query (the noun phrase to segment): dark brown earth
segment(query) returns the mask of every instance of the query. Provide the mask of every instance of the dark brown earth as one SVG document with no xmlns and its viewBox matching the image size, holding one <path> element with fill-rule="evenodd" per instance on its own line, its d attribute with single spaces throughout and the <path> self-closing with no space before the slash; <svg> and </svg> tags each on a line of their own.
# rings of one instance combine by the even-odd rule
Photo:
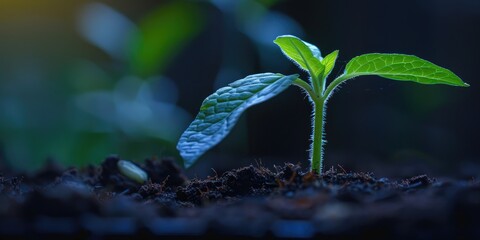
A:
<svg viewBox="0 0 480 240">
<path fill-rule="evenodd" d="M 385 178 L 376 178 L 372 173 L 350 173 L 343 170 L 331 169 L 320 176 L 311 173 L 297 165 L 289 164 L 273 169 L 257 166 L 248 166 L 203 179 L 188 179 L 173 161 L 149 159 L 139 166 L 148 173 L 150 180 L 142 186 L 120 174 L 116 166 L 118 157 L 108 157 L 99 167 L 62 169 L 51 164 L 32 176 L 24 174 L 0 173 L 0 238 L 42 238 L 63 237 L 84 239 L 123 238 L 150 238 L 163 236 L 189 238 L 207 238 L 217 237 L 240 238 L 319 238 L 351 239 L 355 237 L 378 239 L 480 239 L 480 182 L 472 180 L 438 180 L 422 175 L 396 181 Z"/>
</svg>

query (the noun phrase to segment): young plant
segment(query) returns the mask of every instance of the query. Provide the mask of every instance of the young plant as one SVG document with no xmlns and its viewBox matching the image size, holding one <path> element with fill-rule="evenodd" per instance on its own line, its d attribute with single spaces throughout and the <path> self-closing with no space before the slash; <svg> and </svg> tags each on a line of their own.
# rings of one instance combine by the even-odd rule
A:
<svg viewBox="0 0 480 240">
<path fill-rule="evenodd" d="M 423 84 L 444 84 L 453 86 L 468 87 L 459 77 L 449 70 L 412 55 L 373 53 L 358 56 L 350 60 L 345 67 L 344 73 L 337 77 L 328 85 L 326 80 L 334 67 L 338 54 L 338 50 L 322 57 L 319 49 L 315 46 L 291 35 L 278 36 L 274 41 L 280 48 L 282 52 L 300 68 L 309 74 L 309 82 L 300 79 L 298 74 L 286 75 L 275 73 L 264 73 L 251 75 L 230 84 L 226 87 L 221 88 L 204 100 L 196 117 L 180 138 L 177 147 L 184 160 L 185 167 L 189 167 L 203 154 L 222 140 L 231 130 L 243 112 L 251 106 L 270 99 L 292 85 L 298 86 L 306 92 L 313 107 L 313 123 L 310 153 L 311 171 L 318 173 L 322 173 L 325 114 L 325 109 L 327 101 L 338 86 L 348 80 L 359 76 L 374 75 L 393 80 L 404 81 L 411 81 Z"/>
</svg>

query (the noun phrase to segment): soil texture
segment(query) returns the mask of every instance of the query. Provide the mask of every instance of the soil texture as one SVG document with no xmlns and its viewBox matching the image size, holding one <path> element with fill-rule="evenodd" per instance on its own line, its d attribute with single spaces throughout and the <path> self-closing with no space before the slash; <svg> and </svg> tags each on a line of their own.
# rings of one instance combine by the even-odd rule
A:
<svg viewBox="0 0 480 240">
<path fill-rule="evenodd" d="M 202 179 L 188 179 L 177 165 L 171 160 L 148 159 L 138 166 L 148 173 L 149 180 L 141 185 L 121 174 L 117 167 L 118 157 L 110 156 L 98 167 L 63 169 L 52 164 L 33 175 L 13 173 L 6 171 L 0 172 L 0 238 L 42 238 L 63 237 L 85 239 L 155 238 L 160 237 L 183 238 L 285 238 L 312 238 L 351 239 L 355 237 L 380 239 L 480 239 L 480 182 L 473 180 L 436 179 L 423 175 L 397 180 L 376 177 L 371 173 L 356 173 L 333 168 L 320 175 L 314 174 L 297 165 L 287 163 L 272 169 L 253 165 L 229 171 Z"/>
</svg>

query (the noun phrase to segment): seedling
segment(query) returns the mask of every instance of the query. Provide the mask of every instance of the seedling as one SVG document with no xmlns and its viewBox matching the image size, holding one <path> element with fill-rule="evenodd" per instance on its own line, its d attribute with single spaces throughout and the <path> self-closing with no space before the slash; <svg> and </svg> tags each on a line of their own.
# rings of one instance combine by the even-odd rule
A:
<svg viewBox="0 0 480 240">
<path fill-rule="evenodd" d="M 251 75 L 230 84 L 226 87 L 221 88 L 204 100 L 197 116 L 180 138 L 177 147 L 184 160 L 185 167 L 189 167 L 203 154 L 222 140 L 231 130 L 243 112 L 251 106 L 270 99 L 292 85 L 298 86 L 306 92 L 313 107 L 313 121 L 310 152 L 311 170 L 318 173 L 322 173 L 325 117 L 325 108 L 328 100 L 338 86 L 348 80 L 359 76 L 374 75 L 393 80 L 404 81 L 411 81 L 423 84 L 444 84 L 454 86 L 466 87 L 470 86 L 449 70 L 412 55 L 375 53 L 366 54 L 355 57 L 348 62 L 343 73 L 337 77 L 328 85 L 326 79 L 333 70 L 338 54 L 338 50 L 327 55 L 323 58 L 319 49 L 315 46 L 291 35 L 278 36 L 274 41 L 280 48 L 284 54 L 300 68 L 309 74 L 309 82 L 300 79 L 298 74 L 290 75 L 284 75 L 276 73 L 264 73 Z"/>
</svg>

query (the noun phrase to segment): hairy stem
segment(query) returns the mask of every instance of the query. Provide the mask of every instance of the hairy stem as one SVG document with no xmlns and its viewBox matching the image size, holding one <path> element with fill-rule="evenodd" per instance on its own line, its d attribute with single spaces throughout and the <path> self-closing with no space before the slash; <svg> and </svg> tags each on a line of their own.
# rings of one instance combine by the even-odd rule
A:
<svg viewBox="0 0 480 240">
<path fill-rule="evenodd" d="M 332 81 L 326 89 L 323 95 L 325 100 L 328 100 L 331 95 L 335 89 L 337 87 L 343 82 L 355 76 L 348 76 L 344 74 L 343 74 Z"/>
<path fill-rule="evenodd" d="M 324 126 L 325 102 L 323 98 L 316 98 L 314 101 L 314 108 L 313 131 L 312 139 L 311 154 L 311 167 L 312 171 L 321 174 L 323 165 L 323 142 Z"/>
<path fill-rule="evenodd" d="M 303 80 L 299 78 L 297 78 L 293 83 L 293 85 L 295 85 L 301 88 L 306 91 L 308 95 L 312 100 L 317 97 L 317 95 L 309 84 Z"/>
<path fill-rule="evenodd" d="M 326 100 L 328 96 L 317 94 L 312 86 L 298 77 L 293 83 L 295 85 L 305 90 L 313 104 L 313 120 L 311 146 L 310 151 L 311 171 L 320 174 L 322 173 L 323 159 L 323 145 L 324 141 L 323 138 L 324 126 L 325 122 L 324 119 Z"/>
</svg>

